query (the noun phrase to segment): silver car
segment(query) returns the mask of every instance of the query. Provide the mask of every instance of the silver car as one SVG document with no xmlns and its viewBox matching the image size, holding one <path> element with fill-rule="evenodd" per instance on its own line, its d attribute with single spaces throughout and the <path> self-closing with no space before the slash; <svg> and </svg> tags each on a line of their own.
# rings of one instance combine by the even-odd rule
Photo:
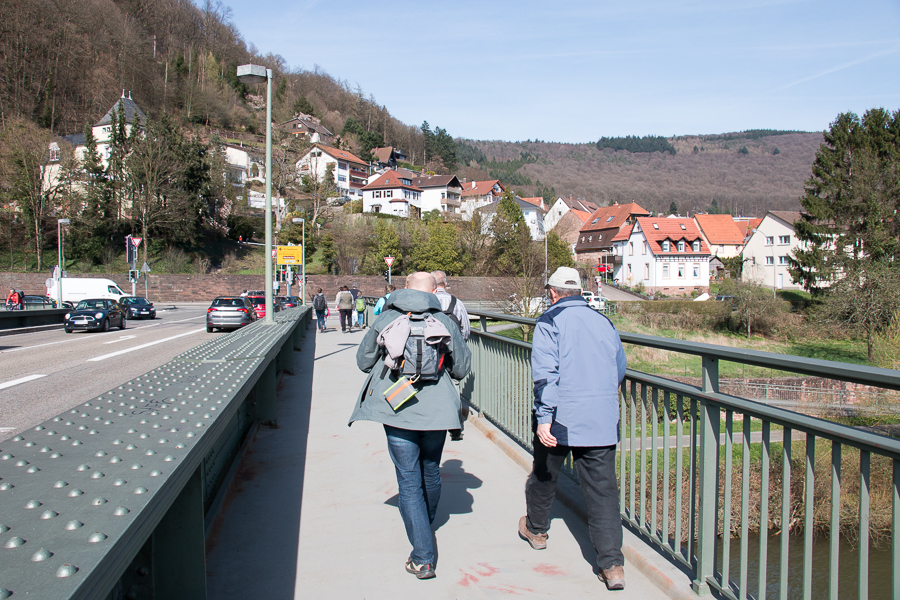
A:
<svg viewBox="0 0 900 600">
<path fill-rule="evenodd" d="M 252 303 L 245 297 L 237 296 L 224 296 L 215 298 L 207 312 L 207 332 L 212 332 L 217 328 L 221 330 L 230 329 L 237 329 L 250 324 L 258 319 Z"/>
</svg>

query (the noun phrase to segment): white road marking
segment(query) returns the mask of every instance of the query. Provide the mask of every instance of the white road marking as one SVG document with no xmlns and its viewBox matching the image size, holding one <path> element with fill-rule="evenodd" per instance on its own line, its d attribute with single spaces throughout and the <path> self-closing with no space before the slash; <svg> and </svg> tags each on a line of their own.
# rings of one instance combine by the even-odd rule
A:
<svg viewBox="0 0 900 600">
<path fill-rule="evenodd" d="M 147 343 L 123 350 L 93 358 L 87 360 L 87 362 L 96 362 L 152 346 L 189 335 L 205 331 L 205 328 L 202 328 L 159 340 Z"/>
<path fill-rule="evenodd" d="M 104 342 L 104 345 L 112 344 L 120 342 L 125 340 L 132 339 L 138 337 L 135 335 L 127 335 L 125 336 L 120 336 L 120 338 L 119 339 L 108 342 Z"/>
<path fill-rule="evenodd" d="M 0 427 L 0 433 L 4 433 L 6 432 L 15 430 L 15 428 L 13 427 Z"/>
<path fill-rule="evenodd" d="M 205 318 L 206 315 L 199 315 L 201 316 L 197 316 L 180 320 L 166 321 L 166 323 L 175 323 L 187 321 L 194 320 L 202 318 Z"/>
<path fill-rule="evenodd" d="M 0 353 L 7 353 L 43 347 L 46 346 L 59 344 L 86 340 L 91 338 L 87 336 L 79 336 L 73 338 L 60 341 L 52 342 L 45 343 L 32 346 L 26 346 L 0 351 Z"/>
<path fill-rule="evenodd" d="M 4 389 L 7 388 L 41 378 L 46 377 L 46 374 L 35 374 L 18 379 L 10 381 L 0 384 L 0 389 Z"/>
</svg>

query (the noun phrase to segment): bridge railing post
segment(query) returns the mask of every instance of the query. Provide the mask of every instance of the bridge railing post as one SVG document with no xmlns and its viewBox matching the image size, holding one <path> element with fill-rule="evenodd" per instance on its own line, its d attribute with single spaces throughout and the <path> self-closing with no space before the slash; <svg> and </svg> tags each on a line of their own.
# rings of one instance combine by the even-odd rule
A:
<svg viewBox="0 0 900 600">
<path fill-rule="evenodd" d="M 152 556 L 153 598 L 161 600 L 202 600 L 207 597 L 206 581 L 204 513 L 201 469 L 199 466 L 192 475 L 152 534 Z"/>
<path fill-rule="evenodd" d="M 698 483 L 699 495 L 698 525 L 696 547 L 696 578 L 692 584 L 693 591 L 701 596 L 711 593 L 707 580 L 714 576 L 715 568 L 715 553 L 717 521 L 720 409 L 706 400 L 700 399 L 700 435 Z"/>
</svg>

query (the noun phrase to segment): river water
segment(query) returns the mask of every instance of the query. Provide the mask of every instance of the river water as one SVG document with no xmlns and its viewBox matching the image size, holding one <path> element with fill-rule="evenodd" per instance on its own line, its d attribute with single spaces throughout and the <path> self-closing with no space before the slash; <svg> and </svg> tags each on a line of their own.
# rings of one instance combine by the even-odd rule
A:
<svg viewBox="0 0 900 600">
<path fill-rule="evenodd" d="M 892 582 L 891 561 L 891 552 L 889 548 L 878 549 L 870 545 L 869 556 L 869 598 L 873 600 L 890 599 Z M 839 590 L 838 597 L 842 600 L 858 600 L 858 548 L 842 537 L 839 554 Z M 814 538 L 812 568 L 812 599 L 828 598 L 829 568 L 829 539 L 827 534 Z M 788 564 L 789 576 L 788 599 L 802 598 L 803 536 L 794 536 L 789 539 Z M 781 538 L 776 534 L 769 537 L 767 546 L 766 599 L 779 598 L 780 580 Z M 755 598 L 758 588 L 759 571 L 757 567 L 760 545 L 758 536 L 751 536 L 748 541 L 749 553 L 748 590 Z M 738 559 L 740 555 L 740 539 L 732 539 L 730 546 L 730 580 L 739 581 Z M 721 568 L 721 542 L 717 550 L 716 570 Z"/>
</svg>

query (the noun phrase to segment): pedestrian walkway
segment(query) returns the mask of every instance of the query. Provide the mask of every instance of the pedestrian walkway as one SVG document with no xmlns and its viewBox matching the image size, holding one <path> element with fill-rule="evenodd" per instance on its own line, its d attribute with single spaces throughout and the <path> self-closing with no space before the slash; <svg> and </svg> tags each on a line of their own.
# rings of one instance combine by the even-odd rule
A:
<svg viewBox="0 0 900 600">
<path fill-rule="evenodd" d="M 348 598 L 397 600 L 401 598 L 498 598 L 595 597 L 660 599 L 668 597 L 630 565 L 626 565 L 627 591 L 609 593 L 594 575 L 595 555 L 583 521 L 557 502 L 547 551 L 534 551 L 517 536 L 517 522 L 525 510 L 523 489 L 527 473 L 475 427 L 467 427 L 463 442 L 446 442 L 442 469 L 443 491 L 435 526 L 437 544 L 436 579 L 419 581 L 403 569 L 410 550 L 397 505 L 397 485 L 382 426 L 364 421 L 347 428 L 347 421 L 365 377 L 356 367 L 354 354 L 366 330 L 343 334 L 331 318 L 326 334 L 310 328 L 302 352 L 294 353 L 295 375 L 284 375 L 279 385 L 278 428 L 259 430 L 241 462 L 207 546 L 208 597 L 219 600 L 240 599 Z"/>
</svg>

